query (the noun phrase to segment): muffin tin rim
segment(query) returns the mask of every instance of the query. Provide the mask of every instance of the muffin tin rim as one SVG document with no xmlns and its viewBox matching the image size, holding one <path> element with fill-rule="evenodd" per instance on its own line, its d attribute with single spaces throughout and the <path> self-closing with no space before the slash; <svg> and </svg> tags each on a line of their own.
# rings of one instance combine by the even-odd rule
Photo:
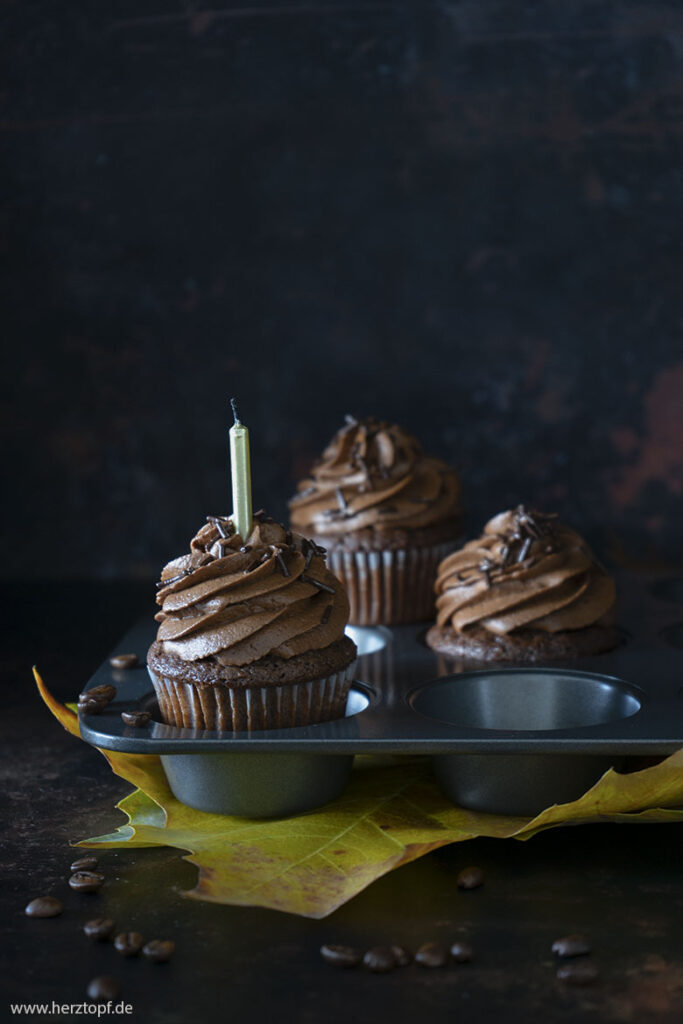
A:
<svg viewBox="0 0 683 1024">
<path fill-rule="evenodd" d="M 349 718 L 290 729 L 235 734 L 208 733 L 200 737 L 163 739 L 151 736 L 149 729 L 123 728 L 119 711 L 139 708 L 154 698 L 144 665 L 130 672 L 116 671 L 105 661 L 88 685 L 111 681 L 121 688 L 116 702 L 101 716 L 81 716 L 82 737 L 97 747 L 135 753 L 171 754 L 231 751 L 255 753 L 280 752 L 422 754 L 449 753 L 642 753 L 668 754 L 683 747 L 683 717 L 676 649 L 666 646 L 646 622 L 635 638 L 613 651 L 589 659 L 530 665 L 491 663 L 474 667 L 467 672 L 545 671 L 592 674 L 616 680 L 640 699 L 640 709 L 630 716 L 595 725 L 540 731 L 518 731 L 457 727 L 430 719 L 410 707 L 408 700 L 412 693 L 453 673 L 445 671 L 438 675 L 439 655 L 420 642 L 426 623 L 417 623 L 412 626 L 375 627 L 388 641 L 381 650 L 358 657 L 355 687 L 372 696 L 367 707 Z M 408 661 L 407 671 L 417 671 L 411 680 L 403 679 L 402 691 L 394 702 L 383 688 L 395 685 L 388 679 L 372 682 L 378 659 L 387 671 L 399 670 Z M 154 628 L 147 619 L 133 628 L 116 647 L 144 651 Z M 647 578 L 631 576 L 631 581 L 638 586 L 638 623 L 642 618 L 642 602 L 653 600 Z M 643 664 L 648 666 L 647 681 L 656 674 L 666 692 L 661 695 L 641 685 Z M 624 678 L 624 651 L 629 663 L 640 664 L 641 677 Z M 632 624 L 627 618 L 622 624 L 627 630 Z M 659 664 L 650 666 L 653 656 Z"/>
</svg>

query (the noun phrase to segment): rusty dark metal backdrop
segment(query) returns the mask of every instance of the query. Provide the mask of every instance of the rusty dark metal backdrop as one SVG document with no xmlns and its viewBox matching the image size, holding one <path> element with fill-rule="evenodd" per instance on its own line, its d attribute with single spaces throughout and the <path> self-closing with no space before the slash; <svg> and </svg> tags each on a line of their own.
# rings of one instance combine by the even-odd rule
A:
<svg viewBox="0 0 683 1024">
<path fill-rule="evenodd" d="M 252 433 L 256 501 L 282 516 L 291 487 L 347 412 L 395 417 L 461 469 L 470 528 L 509 503 L 524 499 L 567 516 L 615 560 L 668 561 L 675 555 L 682 493 L 681 210 L 681 55 L 683 16 L 680 4 L 634 2 L 505 4 L 494 2 L 252 3 L 212 10 L 127 1 L 91 7 L 34 3 L 7 7 L 0 137 L 8 183 L 1 200 L 5 353 L 3 419 L 7 518 L 13 540 L 2 548 L 4 576 L 153 576 L 166 558 L 182 549 L 205 513 L 228 508 L 227 398 L 236 393 Z"/>
</svg>

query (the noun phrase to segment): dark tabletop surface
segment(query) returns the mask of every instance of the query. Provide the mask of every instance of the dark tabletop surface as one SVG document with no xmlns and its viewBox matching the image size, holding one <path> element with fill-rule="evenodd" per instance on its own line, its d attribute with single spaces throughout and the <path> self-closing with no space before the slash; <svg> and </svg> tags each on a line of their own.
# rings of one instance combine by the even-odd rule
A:
<svg viewBox="0 0 683 1024">
<path fill-rule="evenodd" d="M 2 950 L 4 988 L 0 1019 L 10 1019 L 10 1002 L 82 1002 L 89 978 L 105 972 L 117 976 L 136 1019 L 147 1022 L 266 1021 L 274 1017 L 293 1022 L 410 1021 L 421 1015 L 433 1020 L 512 1021 L 680 1022 L 683 1011 L 683 879 L 680 856 L 683 825 L 620 826 L 598 825 L 549 831 L 527 842 L 478 840 L 445 848 L 386 876 L 326 920 L 312 921 L 265 910 L 214 905 L 186 899 L 181 893 L 194 885 L 195 869 L 174 849 L 104 851 L 99 858 L 108 880 L 100 895 L 85 895 L 69 891 L 70 841 L 110 830 L 124 820 L 114 805 L 129 789 L 89 747 L 64 733 L 42 705 L 31 683 L 30 666 L 35 661 L 56 696 L 71 699 L 148 603 L 149 588 L 142 584 L 4 584 L 7 634 L 4 645 L 4 806 Z M 473 964 L 434 972 L 414 967 L 388 975 L 334 971 L 319 960 L 321 942 L 348 942 L 365 948 L 394 941 L 414 947 L 429 939 L 451 940 L 467 936 L 478 954 Z M 81 933 L 81 924 L 91 916 L 108 916 L 148 937 L 173 938 L 178 946 L 173 962 L 163 966 L 119 958 L 109 946 L 90 943 Z M 571 989 L 558 982 L 550 943 L 559 936 L 579 930 L 590 936 L 601 979 L 589 989 Z M 55 920 L 30 920 L 22 912 L 27 900 L 50 891 L 64 900 L 67 911 Z M 482 889 L 463 893 L 456 885 L 457 872 L 471 863 L 483 867 L 487 879 Z"/>
</svg>

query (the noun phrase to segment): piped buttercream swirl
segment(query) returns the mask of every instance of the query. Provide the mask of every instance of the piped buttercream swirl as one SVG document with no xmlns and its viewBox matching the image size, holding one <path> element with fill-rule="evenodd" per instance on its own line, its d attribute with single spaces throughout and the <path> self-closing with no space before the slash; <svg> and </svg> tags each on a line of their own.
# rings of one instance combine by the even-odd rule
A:
<svg viewBox="0 0 683 1024">
<path fill-rule="evenodd" d="M 157 638 L 164 650 L 187 662 L 213 658 L 224 666 L 243 666 L 272 654 L 287 660 L 299 654 L 328 647 L 343 636 L 349 613 L 348 599 L 342 585 L 326 566 L 324 549 L 257 512 L 250 537 L 245 541 L 235 532 L 229 517 L 211 517 L 191 541 L 190 552 L 168 563 L 162 571 L 157 594 L 159 628 Z"/>
<path fill-rule="evenodd" d="M 578 629 L 595 624 L 611 610 L 615 601 L 614 581 L 597 562 L 586 542 L 572 529 L 547 516 L 520 507 L 501 513 L 487 523 L 483 535 L 447 557 L 440 565 L 436 582 L 437 625 L 462 633 L 476 626 L 500 635 L 523 629 L 541 630 L 550 633 Z"/>
<path fill-rule="evenodd" d="M 459 483 L 456 473 L 443 461 L 425 454 L 416 439 L 396 425 L 370 418 L 361 420 L 348 417 L 345 426 L 337 432 L 312 470 L 309 478 L 302 481 L 290 503 L 291 522 L 298 529 L 319 537 L 341 537 L 351 532 L 370 530 L 380 533 L 400 529 L 424 529 L 455 520 L 459 513 Z"/>
</svg>

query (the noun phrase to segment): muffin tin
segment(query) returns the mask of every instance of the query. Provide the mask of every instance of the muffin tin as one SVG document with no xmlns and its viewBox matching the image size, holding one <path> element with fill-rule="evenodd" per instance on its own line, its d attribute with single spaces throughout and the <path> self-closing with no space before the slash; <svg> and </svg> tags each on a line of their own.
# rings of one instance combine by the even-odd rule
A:
<svg viewBox="0 0 683 1024">
<path fill-rule="evenodd" d="M 81 736 L 93 745 L 109 750 L 160 755 L 171 788 L 179 800 L 201 810 L 260 818 L 299 813 L 334 799 L 346 786 L 355 753 L 431 755 L 439 785 L 455 804 L 488 812 L 531 815 L 549 805 L 576 799 L 610 767 L 623 768 L 634 755 L 665 755 L 683 747 L 683 624 L 676 603 L 683 602 L 683 580 L 618 579 L 620 623 L 625 635 L 618 649 L 598 656 L 530 666 L 463 663 L 430 650 L 424 643 L 425 625 L 348 629 L 359 648 L 356 676 L 344 719 L 306 727 L 246 733 L 225 733 L 177 728 L 158 721 L 155 695 L 143 661 L 156 629 L 151 618 L 127 633 L 116 650 L 137 652 L 142 666 L 123 672 L 103 663 L 87 686 L 111 683 L 117 687 L 117 697 L 101 715 L 81 715 Z M 148 726 L 133 729 L 122 722 L 121 711 L 150 710 L 153 716 Z"/>
</svg>

